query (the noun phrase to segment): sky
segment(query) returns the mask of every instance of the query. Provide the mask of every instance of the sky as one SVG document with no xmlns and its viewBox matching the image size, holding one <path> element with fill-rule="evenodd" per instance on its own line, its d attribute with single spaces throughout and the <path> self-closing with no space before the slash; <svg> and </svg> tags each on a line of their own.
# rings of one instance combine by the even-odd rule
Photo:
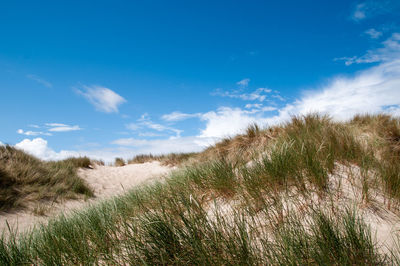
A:
<svg viewBox="0 0 400 266">
<path fill-rule="evenodd" d="M 117 1 L 0 1 L 0 144 L 9 144 L 46 160 L 56 160 L 74 156 L 86 156 L 111 162 L 115 157 L 130 158 L 137 154 L 199 151 L 221 139 L 240 133 L 252 122 L 265 127 L 286 122 L 291 116 L 317 112 L 328 114 L 337 120 L 346 120 L 359 113 L 387 113 L 400 116 L 400 0 L 362 1 L 206 1 Z"/>
</svg>

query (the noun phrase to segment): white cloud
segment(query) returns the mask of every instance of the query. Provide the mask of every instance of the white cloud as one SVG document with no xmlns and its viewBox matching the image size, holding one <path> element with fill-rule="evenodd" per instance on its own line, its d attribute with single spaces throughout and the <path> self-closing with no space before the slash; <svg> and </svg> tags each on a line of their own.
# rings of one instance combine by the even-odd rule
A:
<svg viewBox="0 0 400 266">
<path fill-rule="evenodd" d="M 202 114 L 198 113 L 192 114 L 183 113 L 178 111 L 171 112 L 173 113 L 163 115 L 161 118 L 166 121 L 172 122 L 186 120 L 186 119 L 199 117 Z"/>
<path fill-rule="evenodd" d="M 77 125 L 72 126 L 64 125 L 62 126 L 56 126 L 49 129 L 48 130 L 48 131 L 55 132 L 62 132 L 77 131 L 82 129 Z"/>
<path fill-rule="evenodd" d="M 205 129 L 201 130 L 200 137 L 207 138 L 222 138 L 234 135 L 240 133 L 247 128 L 249 124 L 256 123 L 261 124 L 265 124 L 267 120 L 262 117 L 261 113 L 255 114 L 254 112 L 250 111 L 243 110 L 239 108 L 222 107 L 215 111 L 211 111 L 202 115 L 201 120 L 206 121 Z"/>
<path fill-rule="evenodd" d="M 159 134 L 152 132 L 139 132 L 138 135 L 142 137 L 159 137 L 164 136 L 163 134 Z"/>
<path fill-rule="evenodd" d="M 357 21 L 360 20 L 365 19 L 366 17 L 366 3 L 362 3 L 357 5 L 353 13 L 352 18 Z"/>
<path fill-rule="evenodd" d="M 377 39 L 382 36 L 383 33 L 373 28 L 366 30 L 365 33 L 366 34 L 371 38 L 373 39 Z"/>
<path fill-rule="evenodd" d="M 235 98 L 240 99 L 246 101 L 257 101 L 261 102 L 265 101 L 267 97 L 266 94 L 271 93 L 271 90 L 267 88 L 258 88 L 258 89 L 250 93 L 244 93 L 243 94 L 241 90 L 227 91 L 223 91 L 220 89 L 218 89 L 212 93 L 211 94 L 211 95 L 231 98 Z"/>
<path fill-rule="evenodd" d="M 278 94 L 271 95 L 271 98 L 279 99 L 278 100 L 283 102 L 287 100 L 281 96 L 276 92 Z"/>
<path fill-rule="evenodd" d="M 68 125 L 61 123 L 46 123 L 45 125 L 49 127 L 63 127 L 68 126 Z"/>
<path fill-rule="evenodd" d="M 277 108 L 275 107 L 269 106 L 263 106 L 265 107 L 261 107 L 260 110 L 260 111 L 265 112 L 269 112 L 277 110 Z"/>
<path fill-rule="evenodd" d="M 4 143 L 0 141 L 0 146 L 5 146 L 5 144 Z"/>
<path fill-rule="evenodd" d="M 17 132 L 19 134 L 29 136 L 37 136 L 41 135 L 48 136 L 52 136 L 53 134 L 49 132 L 51 132 L 65 132 L 83 130 L 77 125 L 71 126 L 66 124 L 60 123 L 47 123 L 42 126 L 43 127 L 36 125 L 29 125 L 29 127 L 38 128 L 43 128 L 48 131 L 48 132 L 38 131 L 34 131 L 28 130 L 26 131 L 22 129 L 18 129 Z"/>
<path fill-rule="evenodd" d="M 172 132 L 176 135 L 173 137 L 180 137 L 183 131 L 175 128 L 159 124 L 152 121 L 147 113 L 145 113 L 138 119 L 136 123 L 131 123 L 126 125 L 126 128 L 129 129 L 133 131 L 137 131 L 143 129 L 143 128 L 150 129 L 154 130 L 158 132 Z"/>
<path fill-rule="evenodd" d="M 244 107 L 248 110 L 244 110 L 240 108 L 222 107 L 219 108 L 215 111 L 210 111 L 205 113 L 187 114 L 179 113 L 178 117 L 197 117 L 201 120 L 206 122 L 205 128 L 201 130 L 199 138 L 208 138 L 216 140 L 240 133 L 247 128 L 250 123 L 264 124 L 268 121 L 264 115 L 265 112 L 269 112 L 277 110 L 277 108 L 272 106 L 264 106 L 261 104 L 248 104 Z M 176 111 L 171 114 L 177 113 Z M 176 121 L 171 119 L 170 121 Z"/>
<path fill-rule="evenodd" d="M 66 158 L 75 156 L 76 157 L 81 155 L 77 152 L 73 151 L 67 151 L 63 150 L 59 152 L 56 152 L 52 149 L 47 146 L 47 141 L 41 138 L 36 138 L 31 140 L 29 139 L 25 139 L 15 145 L 15 147 L 24 151 L 41 159 L 46 160 L 57 160 L 64 159 Z"/>
<path fill-rule="evenodd" d="M 245 107 L 246 109 L 257 108 L 258 108 L 258 109 L 262 107 L 262 104 L 246 104 Z"/>
<path fill-rule="evenodd" d="M 312 112 L 318 112 L 328 114 L 339 120 L 344 120 L 349 119 L 356 114 L 373 113 L 378 113 L 383 112 L 395 115 L 400 115 L 400 58 L 390 62 L 386 62 L 379 65 L 360 72 L 353 77 L 337 77 L 327 85 L 317 90 L 311 91 L 307 93 L 301 98 L 279 110 L 279 115 L 267 119 L 268 124 L 275 124 L 289 119 L 291 115 L 306 114 Z"/>
<path fill-rule="evenodd" d="M 32 74 L 28 74 L 26 77 L 39 83 L 45 86 L 46 87 L 51 88 L 54 86 L 49 82 L 47 81 L 42 78 Z"/>
<path fill-rule="evenodd" d="M 126 102 L 124 98 L 115 92 L 107 88 L 98 86 L 82 86 L 83 90 L 77 90 L 78 93 L 83 96 L 93 105 L 94 105 L 97 110 L 102 112 L 111 113 L 113 112 L 118 113 L 118 106 Z"/>
<path fill-rule="evenodd" d="M 118 139 L 111 142 L 113 144 L 123 146 L 130 146 L 135 147 L 147 145 L 146 144 L 150 141 L 142 139 L 126 138 L 120 138 L 122 139 Z"/>
<path fill-rule="evenodd" d="M 245 107 L 247 109 L 251 109 L 251 111 L 249 111 L 253 113 L 258 112 L 267 112 L 277 110 L 277 107 L 269 106 L 264 106 L 261 104 L 246 104 Z"/>
<path fill-rule="evenodd" d="M 245 78 L 245 79 L 238 81 L 236 84 L 242 87 L 247 87 L 250 81 L 250 80 L 249 78 Z"/>
<path fill-rule="evenodd" d="M 378 0 L 380 1 L 373 0 L 369 0 L 362 3 L 357 4 L 354 9 L 351 16 L 352 19 L 358 22 L 366 19 L 374 17 L 380 15 L 390 13 L 398 9 L 400 5 L 399 1 L 397 0 Z"/>
<path fill-rule="evenodd" d="M 31 139 L 25 139 L 15 145 L 15 147 L 24 151 L 43 160 L 60 160 L 72 157 L 77 157 L 88 156 L 89 158 L 103 160 L 107 163 L 113 162 L 116 157 L 121 157 L 126 159 L 131 158 L 137 153 L 130 148 L 119 147 L 117 148 L 107 148 L 91 150 L 82 150 L 78 151 L 68 150 L 62 150 L 58 152 L 48 146 L 47 140 L 40 138 Z"/>
<path fill-rule="evenodd" d="M 335 61 L 340 60 L 344 60 L 346 65 L 365 63 L 385 62 L 389 62 L 395 59 L 400 58 L 400 33 L 393 33 L 391 37 L 390 37 L 382 43 L 382 47 L 377 49 L 367 51 L 365 55 L 359 57 L 355 56 L 351 57 L 347 57 L 335 58 Z"/>
<path fill-rule="evenodd" d="M 131 138 L 119 139 L 112 142 L 112 144 L 128 147 L 135 148 L 132 152 L 135 154 L 162 154 L 174 152 L 178 153 L 181 152 L 195 152 L 203 150 L 206 147 L 214 142 L 213 140 L 208 138 L 192 137 L 182 137 L 180 138 L 167 139 L 149 140 L 144 140 Z"/>
<path fill-rule="evenodd" d="M 125 125 L 127 129 L 134 131 L 141 129 L 142 127 L 141 125 L 134 123 L 129 123 L 131 124 L 127 124 Z"/>
<path fill-rule="evenodd" d="M 19 129 L 18 128 L 17 133 L 20 134 L 28 136 L 35 136 L 42 135 L 51 136 L 52 134 L 47 132 L 35 131 L 24 131 L 23 129 Z"/>
</svg>

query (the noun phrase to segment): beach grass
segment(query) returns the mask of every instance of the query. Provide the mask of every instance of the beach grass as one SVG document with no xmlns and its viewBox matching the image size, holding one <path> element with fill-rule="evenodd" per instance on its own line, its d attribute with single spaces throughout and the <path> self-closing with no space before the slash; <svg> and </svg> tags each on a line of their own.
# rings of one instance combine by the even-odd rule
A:
<svg viewBox="0 0 400 266">
<path fill-rule="evenodd" d="M 276 127 L 262 129 L 254 124 L 242 135 L 226 139 L 201 153 L 189 156 L 192 161 L 181 166 L 164 181 L 137 187 L 123 195 L 102 202 L 72 215 L 57 217 L 31 231 L 20 234 L 11 230 L 0 239 L 0 264 L 9 265 L 31 264 L 48 265 L 104 264 L 167 265 L 384 265 L 394 265 L 400 261 L 398 246 L 390 247 L 390 252 L 384 252 L 375 237 L 374 230 L 365 220 L 360 206 L 372 191 L 380 191 L 392 208 L 396 208 L 400 200 L 398 146 L 399 119 L 393 117 L 364 115 L 345 122 L 333 121 L 330 117 L 316 114 L 305 116 L 293 117 L 291 121 Z M 332 179 L 344 174 L 343 169 L 359 169 L 359 176 L 354 177 L 349 172 L 345 172 L 350 181 L 357 177 L 361 183 L 362 202 L 358 204 L 350 201 L 343 203 L 337 195 L 342 187 L 333 185 Z M 133 160 L 137 163 L 155 159 L 150 156 L 140 156 Z"/>
</svg>

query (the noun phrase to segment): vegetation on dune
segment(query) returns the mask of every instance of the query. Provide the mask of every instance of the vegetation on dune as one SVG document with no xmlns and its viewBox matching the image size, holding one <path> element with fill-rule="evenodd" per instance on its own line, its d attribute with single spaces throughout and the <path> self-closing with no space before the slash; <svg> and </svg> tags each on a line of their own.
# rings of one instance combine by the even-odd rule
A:
<svg viewBox="0 0 400 266">
<path fill-rule="evenodd" d="M 162 165 L 171 166 L 175 166 L 180 165 L 195 157 L 198 153 L 171 153 L 169 154 L 163 155 L 141 154 L 136 156 L 129 160 L 128 159 L 128 164 L 139 164 L 148 162 L 157 161 L 161 162 Z"/>
<path fill-rule="evenodd" d="M 90 163 L 89 159 L 85 157 L 81 158 L 72 158 L 61 161 L 44 162 L 15 148 L 8 146 L 0 146 L 0 211 L 8 211 L 17 208 L 26 207 L 28 203 L 47 201 L 54 201 L 65 198 L 76 198 L 80 195 L 89 196 L 93 196 L 93 193 L 84 180 L 77 175 L 77 168 L 82 167 L 89 167 Z"/>
<path fill-rule="evenodd" d="M 137 188 L 124 195 L 107 201 L 69 217 L 62 216 L 27 234 L 3 236 L 0 242 L 0 264 L 10 265 L 27 264 L 42 264 L 46 265 L 77 264 L 210 265 L 389 265 L 400 262 L 400 248 L 393 246 L 389 252 L 383 252 L 374 239 L 374 230 L 364 220 L 358 205 L 350 205 L 342 199 L 341 183 L 335 186 L 334 179 L 346 175 L 357 190 L 357 182 L 361 183 L 362 203 L 366 203 L 372 191 L 380 191 L 391 209 L 398 209 L 400 197 L 399 119 L 383 115 L 373 116 L 367 115 L 357 116 L 349 122 L 341 123 L 332 121 L 329 117 L 315 114 L 302 117 L 295 117 L 289 122 L 279 127 L 262 129 L 254 125 L 249 128 L 246 133 L 223 141 L 199 154 L 190 155 L 190 161 L 164 181 Z M 134 163 L 166 159 L 148 155 L 133 159 Z M 359 169 L 359 176 L 352 176 L 352 169 Z"/>
<path fill-rule="evenodd" d="M 125 166 L 126 164 L 124 159 L 120 158 L 115 158 L 115 160 L 114 165 L 118 167 Z"/>
</svg>

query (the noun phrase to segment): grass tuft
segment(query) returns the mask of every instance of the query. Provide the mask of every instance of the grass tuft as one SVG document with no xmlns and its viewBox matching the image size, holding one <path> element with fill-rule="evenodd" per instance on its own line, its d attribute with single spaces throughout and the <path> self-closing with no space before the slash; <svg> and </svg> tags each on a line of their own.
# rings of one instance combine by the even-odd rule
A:
<svg viewBox="0 0 400 266">
<path fill-rule="evenodd" d="M 148 162 L 157 161 L 161 162 L 162 165 L 171 166 L 176 166 L 181 165 L 191 159 L 196 157 L 197 153 L 169 153 L 171 154 L 161 155 L 143 154 L 135 156 L 135 157 L 129 160 L 128 159 L 128 164 L 140 164 Z"/>
<path fill-rule="evenodd" d="M 121 158 L 115 158 L 115 160 L 114 165 L 118 167 L 121 167 L 126 165 L 125 160 Z"/>
<path fill-rule="evenodd" d="M 93 192 L 86 182 L 77 175 L 77 167 L 89 167 L 91 161 L 87 158 L 72 158 L 61 161 L 44 162 L 36 158 L 10 146 L 0 146 L 0 211 L 8 211 L 13 209 L 27 207 L 28 203 L 32 203 L 42 201 L 53 201 L 63 198 L 76 198 L 80 195 L 89 196 L 93 196 Z"/>
</svg>

